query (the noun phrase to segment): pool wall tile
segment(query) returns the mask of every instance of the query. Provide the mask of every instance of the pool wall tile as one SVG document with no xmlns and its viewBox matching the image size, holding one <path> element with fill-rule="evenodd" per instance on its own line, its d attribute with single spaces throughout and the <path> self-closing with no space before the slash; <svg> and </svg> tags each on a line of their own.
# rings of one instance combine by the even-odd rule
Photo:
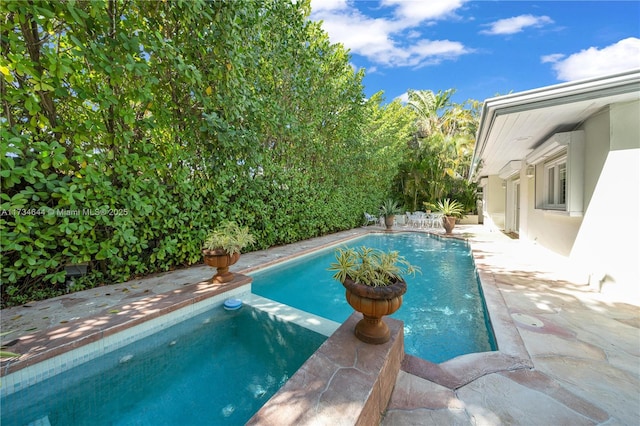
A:
<svg viewBox="0 0 640 426">
<path fill-rule="evenodd" d="M 236 280 L 214 289 L 210 286 L 195 284 L 190 291 L 180 290 L 175 292 L 178 298 L 177 302 L 168 296 L 159 306 L 151 301 L 144 299 L 123 305 L 117 309 L 118 314 L 104 317 L 106 324 L 95 329 L 80 321 L 72 321 L 59 328 L 21 338 L 33 345 L 25 350 L 26 345 L 16 347 L 16 352 L 27 354 L 16 360 L 9 360 L 2 363 L 2 385 L 0 389 L 0 397 L 4 397 L 22 389 L 40 382 L 145 337 L 220 305 L 229 297 L 241 298 L 250 293 L 251 278 L 236 273 Z M 155 295 L 148 299 L 158 299 Z"/>
</svg>

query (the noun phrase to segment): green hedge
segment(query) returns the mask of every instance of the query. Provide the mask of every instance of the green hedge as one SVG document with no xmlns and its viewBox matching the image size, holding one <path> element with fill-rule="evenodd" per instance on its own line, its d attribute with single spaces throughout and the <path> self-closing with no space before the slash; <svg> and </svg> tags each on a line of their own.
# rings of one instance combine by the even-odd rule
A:
<svg viewBox="0 0 640 426">
<path fill-rule="evenodd" d="M 200 247 L 205 234 L 222 219 L 232 219 L 250 227 L 258 239 L 252 250 L 295 241 L 361 225 L 364 210 L 372 211 L 388 191 L 402 154 L 389 155 L 390 146 L 403 146 L 407 121 L 391 122 L 384 132 L 369 131 L 391 117 L 379 98 L 363 100 L 362 73 L 353 73 L 347 52 L 339 45 L 332 45 L 317 23 L 308 21 L 309 2 L 265 1 L 248 2 L 230 1 L 150 2 L 146 1 L 2 2 L 2 54 L 0 72 L 3 94 L 0 225 L 2 307 L 98 285 L 120 282 L 139 276 L 201 262 Z M 64 265 L 87 262 L 88 274 L 68 288 Z"/>
</svg>

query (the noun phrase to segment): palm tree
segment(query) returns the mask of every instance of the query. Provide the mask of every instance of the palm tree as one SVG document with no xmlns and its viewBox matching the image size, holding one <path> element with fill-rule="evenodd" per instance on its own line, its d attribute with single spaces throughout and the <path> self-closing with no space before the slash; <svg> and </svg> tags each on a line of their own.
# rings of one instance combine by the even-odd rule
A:
<svg viewBox="0 0 640 426">
<path fill-rule="evenodd" d="M 450 89 L 443 92 L 439 91 L 437 94 L 429 90 L 409 90 L 408 93 L 409 100 L 407 105 L 417 113 L 418 117 L 416 124 L 418 129 L 418 137 L 424 138 L 434 133 L 442 131 L 443 125 L 447 119 L 446 114 L 438 115 L 442 111 L 446 112 L 446 108 L 451 104 L 450 98 L 456 90 Z"/>
<path fill-rule="evenodd" d="M 403 168 L 401 187 L 408 205 L 419 206 L 423 200 L 433 202 L 446 196 L 456 188 L 461 187 L 461 182 L 466 176 L 474 145 L 478 119 L 479 103 L 475 101 L 458 104 L 451 102 L 451 97 L 455 92 L 454 88 L 436 93 L 428 90 L 408 91 L 409 99 L 407 106 L 416 113 L 415 132 L 411 145 L 412 153 Z"/>
</svg>

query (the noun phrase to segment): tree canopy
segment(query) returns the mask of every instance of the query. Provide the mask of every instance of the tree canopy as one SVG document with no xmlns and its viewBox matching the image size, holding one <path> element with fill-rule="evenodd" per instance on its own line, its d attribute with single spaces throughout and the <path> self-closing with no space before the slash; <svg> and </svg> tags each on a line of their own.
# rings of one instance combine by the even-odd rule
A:
<svg viewBox="0 0 640 426">
<path fill-rule="evenodd" d="M 468 184 L 466 179 L 473 151 L 478 121 L 479 103 L 474 101 L 469 101 L 464 104 L 457 104 L 450 101 L 455 89 L 449 89 L 435 93 L 429 90 L 410 90 L 407 106 L 416 113 L 414 130 L 409 142 L 409 154 L 401 165 L 396 181 L 396 189 L 407 208 L 413 211 L 431 208 L 440 200 L 447 198 L 456 199 L 463 204 L 467 212 L 475 209 L 476 201 L 475 185 Z"/>
</svg>

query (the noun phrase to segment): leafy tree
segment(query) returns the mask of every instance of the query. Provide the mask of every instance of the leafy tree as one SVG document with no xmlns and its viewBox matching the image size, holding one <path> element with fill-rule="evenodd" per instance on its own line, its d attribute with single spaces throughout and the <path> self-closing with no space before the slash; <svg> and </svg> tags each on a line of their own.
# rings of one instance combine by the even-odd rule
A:
<svg viewBox="0 0 640 426">
<path fill-rule="evenodd" d="M 383 92 L 377 92 L 365 103 L 367 108 L 364 139 L 367 143 L 359 153 L 352 153 L 351 156 L 360 155 L 365 158 L 370 158 L 370 164 L 364 169 L 356 171 L 361 174 L 360 181 L 369 183 L 370 190 L 369 194 L 375 194 L 374 198 L 368 200 L 367 205 L 369 211 L 377 211 L 383 199 L 387 199 L 392 192 L 394 181 L 400 165 L 405 162 L 411 153 L 407 144 L 411 137 L 415 117 L 412 111 L 404 106 L 398 99 L 385 105 Z"/>
<path fill-rule="evenodd" d="M 478 119 L 478 103 L 470 101 L 463 105 L 452 103 L 451 98 L 455 90 L 450 89 L 436 93 L 429 91 L 409 91 L 409 101 L 406 106 L 416 112 L 413 136 L 409 144 L 412 153 L 401 166 L 396 182 L 396 188 L 402 194 L 406 204 L 413 210 L 421 210 L 425 202 L 434 203 L 441 198 L 464 198 L 465 209 L 475 209 L 475 196 L 472 202 L 466 194 L 474 191 L 466 182 L 466 175 L 473 151 Z"/>
</svg>

